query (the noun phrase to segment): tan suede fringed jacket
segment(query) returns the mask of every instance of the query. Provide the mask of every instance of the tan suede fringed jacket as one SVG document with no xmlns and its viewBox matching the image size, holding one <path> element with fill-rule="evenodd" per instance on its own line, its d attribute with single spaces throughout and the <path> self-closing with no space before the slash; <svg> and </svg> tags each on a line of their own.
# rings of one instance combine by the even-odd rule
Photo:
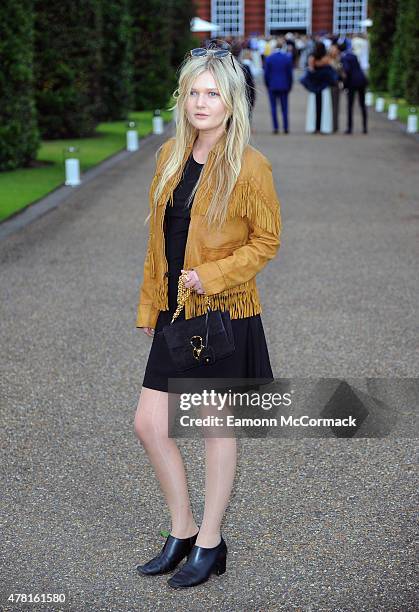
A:
<svg viewBox="0 0 419 612">
<path fill-rule="evenodd" d="M 220 231 L 209 229 L 204 217 L 211 198 L 205 179 L 210 175 L 215 154 L 224 146 L 225 135 L 216 144 L 210 152 L 203 170 L 203 182 L 196 192 L 192 205 L 183 269 L 187 270 L 194 269 L 198 275 L 206 295 L 210 296 L 212 309 L 229 310 L 232 319 L 254 315 L 262 312 L 255 276 L 276 254 L 279 248 L 281 227 L 280 202 L 275 189 L 270 162 L 263 154 L 250 145 L 246 146 L 243 156 L 241 171 L 229 200 L 226 222 Z M 151 215 L 148 245 L 144 265 L 143 281 L 140 290 L 136 327 L 155 327 L 160 310 L 168 310 L 168 266 L 165 254 L 164 219 L 167 202 L 173 205 L 173 192 L 180 180 L 182 171 L 167 184 L 158 204 L 155 219 L 153 208 L 153 195 L 155 186 L 175 139 L 171 138 L 165 142 L 158 158 L 156 172 L 151 184 L 149 195 Z M 205 314 L 205 296 L 193 290 L 185 305 L 185 319 Z M 186 147 L 182 170 L 192 150 L 192 145 Z"/>
</svg>

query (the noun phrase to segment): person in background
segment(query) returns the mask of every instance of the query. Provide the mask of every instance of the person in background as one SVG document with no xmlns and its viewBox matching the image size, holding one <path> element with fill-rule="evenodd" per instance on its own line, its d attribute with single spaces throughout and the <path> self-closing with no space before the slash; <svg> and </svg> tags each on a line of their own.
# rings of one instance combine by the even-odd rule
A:
<svg viewBox="0 0 419 612">
<path fill-rule="evenodd" d="M 291 54 L 277 50 L 265 59 L 264 74 L 264 79 L 269 95 L 273 125 L 273 133 L 278 135 L 277 98 L 279 98 L 281 106 L 284 133 L 289 133 L 288 108 L 288 97 L 292 87 L 293 81 L 293 62 Z"/>
<path fill-rule="evenodd" d="M 325 45 L 318 41 L 315 45 L 314 52 L 308 57 L 308 66 L 306 74 L 300 80 L 301 84 L 307 89 L 309 93 L 307 101 L 306 124 L 306 131 L 312 133 L 333 133 L 333 115 L 332 108 L 331 87 L 338 81 L 338 76 L 331 64 L 331 60 L 326 51 Z"/>
<path fill-rule="evenodd" d="M 304 39 L 304 45 L 305 45 L 301 53 L 300 64 L 300 68 L 302 69 L 306 69 L 308 64 L 308 60 L 309 56 L 313 53 L 315 45 L 315 43 L 312 37 L 305 36 Z"/>
<path fill-rule="evenodd" d="M 242 53 L 242 46 L 237 43 L 233 43 L 231 48 L 231 52 L 238 62 L 243 69 L 246 81 L 246 96 L 248 100 L 249 106 L 249 120 L 252 124 L 252 116 L 255 103 L 256 95 L 255 83 L 251 68 L 248 63 L 240 60 L 240 56 L 245 54 L 245 52 Z M 251 56 L 249 52 L 248 57 Z"/>
<path fill-rule="evenodd" d="M 357 56 L 351 51 L 347 50 L 347 46 L 345 42 L 339 46 L 341 53 L 341 59 L 343 70 L 345 74 L 344 81 L 344 86 L 347 91 L 348 100 L 347 109 L 347 128 L 345 134 L 352 134 L 353 126 L 353 106 L 355 95 L 358 94 L 358 99 L 362 117 L 363 129 L 363 133 L 367 135 L 367 111 L 365 101 L 365 92 L 368 84 L 368 80 L 359 63 Z"/>
<path fill-rule="evenodd" d="M 293 39 L 288 39 L 286 42 L 286 49 L 287 53 L 291 55 L 293 64 L 293 68 L 296 68 L 297 66 L 298 57 L 298 53 L 295 42 Z"/>
<path fill-rule="evenodd" d="M 259 41 L 257 33 L 253 33 L 249 39 L 249 47 L 251 54 L 252 63 L 254 68 L 254 73 L 257 75 L 261 74 L 263 71 L 262 63 L 259 48 Z"/>
<path fill-rule="evenodd" d="M 295 38 L 295 44 L 297 55 L 297 61 L 296 63 L 297 67 L 301 67 L 301 61 L 302 51 L 304 50 L 305 46 L 305 37 L 304 37 L 299 34 L 297 34 Z"/>
<path fill-rule="evenodd" d="M 330 35 L 328 32 L 323 32 L 321 36 L 320 41 L 324 44 L 326 51 L 328 51 L 332 43 Z"/>
<path fill-rule="evenodd" d="M 258 73 L 253 61 L 253 58 L 252 53 L 249 49 L 245 49 L 242 51 L 241 60 L 243 64 L 243 65 L 248 66 L 253 79 L 255 79 Z"/>
<path fill-rule="evenodd" d="M 352 39 L 352 49 L 354 53 L 357 57 L 360 64 L 362 70 L 366 73 L 369 69 L 369 44 L 365 34 L 359 33 L 355 33 Z"/>
<path fill-rule="evenodd" d="M 330 64 L 338 74 L 338 79 L 331 87 L 332 102 L 333 122 L 333 132 L 337 132 L 339 129 L 339 117 L 340 97 L 341 89 L 343 89 L 343 85 L 344 73 L 342 64 L 340 58 L 340 51 L 336 39 L 335 39 L 329 49 L 328 54 Z"/>
<path fill-rule="evenodd" d="M 258 43 L 258 48 L 261 60 L 262 65 L 262 69 L 264 69 L 265 55 L 267 48 L 267 42 L 263 36 L 259 36 Z"/>
</svg>

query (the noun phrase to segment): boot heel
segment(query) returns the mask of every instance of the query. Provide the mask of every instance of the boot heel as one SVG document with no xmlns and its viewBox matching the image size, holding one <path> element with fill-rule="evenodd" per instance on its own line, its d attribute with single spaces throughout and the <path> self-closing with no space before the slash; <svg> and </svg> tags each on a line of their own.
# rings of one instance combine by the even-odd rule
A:
<svg viewBox="0 0 419 612">
<path fill-rule="evenodd" d="M 219 559 L 215 567 L 215 572 L 217 575 L 221 575 L 225 573 L 226 569 L 226 555 L 225 555 Z"/>
</svg>

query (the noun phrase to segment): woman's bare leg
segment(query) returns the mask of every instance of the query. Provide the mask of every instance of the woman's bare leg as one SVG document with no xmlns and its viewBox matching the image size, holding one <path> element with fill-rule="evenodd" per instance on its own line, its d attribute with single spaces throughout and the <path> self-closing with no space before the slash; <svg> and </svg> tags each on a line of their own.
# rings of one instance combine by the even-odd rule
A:
<svg viewBox="0 0 419 612">
<path fill-rule="evenodd" d="M 198 529 L 192 513 L 184 465 L 181 454 L 173 438 L 168 438 L 168 393 L 148 388 L 143 386 L 141 392 L 134 420 L 134 428 L 137 436 L 144 447 L 157 476 L 162 490 L 170 510 L 172 524 L 170 532 L 172 536 L 179 538 L 186 538 L 196 534 Z"/>
<path fill-rule="evenodd" d="M 210 548 L 217 546 L 220 541 L 221 522 L 231 494 L 236 468 L 236 461 L 237 447 L 235 438 L 205 438 L 206 454 L 205 506 L 203 519 L 195 545 Z"/>
<path fill-rule="evenodd" d="M 229 406 L 225 405 L 221 413 L 217 409 L 217 400 L 210 406 L 201 408 L 201 413 L 203 417 L 210 415 L 224 417 L 224 426 L 206 427 L 205 432 L 206 466 L 205 491 L 205 503 L 204 514 L 197 540 L 196 545 L 209 548 L 219 545 L 221 534 L 221 524 L 225 510 L 229 502 L 235 476 L 237 459 L 237 442 L 235 437 L 226 437 L 232 434 L 225 425 L 227 414 L 231 414 Z M 225 437 L 216 437 L 223 433 Z"/>
</svg>

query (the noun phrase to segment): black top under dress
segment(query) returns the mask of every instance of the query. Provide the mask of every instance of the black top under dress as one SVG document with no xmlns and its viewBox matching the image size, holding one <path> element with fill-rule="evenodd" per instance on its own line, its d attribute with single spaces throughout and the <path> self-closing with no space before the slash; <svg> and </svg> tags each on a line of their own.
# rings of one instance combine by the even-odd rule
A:
<svg viewBox="0 0 419 612">
<path fill-rule="evenodd" d="M 165 325 L 170 323 L 177 306 L 178 280 L 183 267 L 185 250 L 190 220 L 190 208 L 184 206 L 199 177 L 203 164 L 196 163 L 192 153 L 187 161 L 182 178 L 173 194 L 173 206 L 167 205 L 165 211 L 165 246 L 168 265 L 168 287 L 169 311 L 160 311 L 157 321 L 143 381 L 144 387 L 168 392 L 168 378 L 262 378 L 273 380 L 273 376 L 263 327 L 260 314 L 231 320 L 235 344 L 235 352 L 213 364 L 199 366 L 183 372 L 177 371 L 172 360 L 163 334 L 159 333 Z M 184 307 L 175 321 L 186 319 Z"/>
</svg>

